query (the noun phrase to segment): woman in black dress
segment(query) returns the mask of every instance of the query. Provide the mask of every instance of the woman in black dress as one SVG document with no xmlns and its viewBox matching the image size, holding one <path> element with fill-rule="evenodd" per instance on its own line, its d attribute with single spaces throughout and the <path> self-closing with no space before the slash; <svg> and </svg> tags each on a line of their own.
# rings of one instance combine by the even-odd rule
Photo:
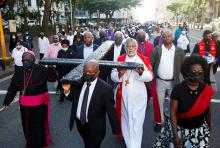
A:
<svg viewBox="0 0 220 148">
<path fill-rule="evenodd" d="M 210 105 L 211 99 L 214 94 L 214 92 L 209 85 L 205 84 L 203 81 L 205 74 L 208 70 L 208 66 L 207 61 L 203 58 L 197 55 L 192 55 L 186 58 L 183 63 L 181 68 L 181 72 L 185 80 L 179 84 L 174 87 L 171 96 L 171 108 L 170 114 L 171 120 L 167 120 L 154 146 L 155 147 L 162 147 L 167 148 L 171 147 L 180 148 L 205 148 L 209 147 L 209 142 L 211 127 L 211 120 Z"/>
</svg>

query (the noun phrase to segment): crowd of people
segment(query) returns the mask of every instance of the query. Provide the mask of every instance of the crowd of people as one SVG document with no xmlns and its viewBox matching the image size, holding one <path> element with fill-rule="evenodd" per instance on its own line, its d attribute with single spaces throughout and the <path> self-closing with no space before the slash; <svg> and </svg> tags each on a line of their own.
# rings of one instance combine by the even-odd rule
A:
<svg viewBox="0 0 220 148">
<path fill-rule="evenodd" d="M 144 68 L 139 68 L 133 69 L 100 67 L 96 60 L 87 61 L 84 65 L 83 70 L 83 76 L 79 84 L 65 84 L 60 80 L 76 66 L 66 65 L 53 65 L 43 66 L 35 62 L 36 58 L 31 41 L 33 37 L 27 32 L 23 41 L 17 39 L 15 34 L 12 35 L 11 46 L 10 50 L 15 62 L 15 72 L 9 87 L 3 103 L 5 110 L 10 104 L 18 91 L 20 94 L 19 102 L 23 129 L 26 141 L 26 148 L 43 148 L 48 146 L 51 142 L 49 129 L 50 113 L 50 105 L 47 85 L 47 81 L 58 82 L 56 89 L 59 96 L 59 101 L 70 100 L 72 103 L 70 122 L 70 130 L 72 130 L 75 121 L 79 132 L 84 142 L 86 148 L 99 148 L 105 136 L 106 128 L 106 113 L 108 115 L 114 137 L 123 142 L 127 148 L 141 148 L 145 114 L 151 98 L 154 111 L 155 132 L 159 132 L 159 136 L 155 142 L 154 147 L 161 148 L 167 148 L 172 147 L 179 148 L 183 147 L 190 148 L 204 148 L 209 147 L 209 142 L 211 127 L 211 123 L 210 102 L 212 97 L 217 89 L 216 81 L 214 75 L 218 66 L 220 65 L 220 43 L 218 40 L 218 33 L 206 29 L 203 34 L 203 39 L 196 44 L 191 54 L 189 46 L 190 42 L 187 32 L 189 31 L 185 23 L 182 27 L 181 23 L 175 32 L 169 23 L 158 24 L 154 23 L 149 23 L 144 25 L 138 24 L 117 26 L 99 27 L 88 27 L 77 30 L 68 30 L 67 33 L 63 31 L 53 36 L 51 45 L 48 38 L 41 31 L 38 40 L 39 59 L 48 58 L 85 59 L 98 49 L 101 44 L 108 40 L 114 41 L 110 51 L 105 55 L 104 60 L 122 62 L 131 62 L 143 64 Z"/>
</svg>

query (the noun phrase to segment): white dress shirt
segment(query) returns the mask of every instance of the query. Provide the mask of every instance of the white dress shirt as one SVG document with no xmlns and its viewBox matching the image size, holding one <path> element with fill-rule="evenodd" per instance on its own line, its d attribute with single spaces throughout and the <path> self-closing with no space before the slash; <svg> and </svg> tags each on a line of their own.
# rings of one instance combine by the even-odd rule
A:
<svg viewBox="0 0 220 148">
<path fill-rule="evenodd" d="M 186 35 L 183 35 L 181 34 L 177 41 L 177 46 L 182 49 L 185 50 L 187 50 L 187 46 L 189 45 L 189 41 Z"/>
<path fill-rule="evenodd" d="M 169 49 L 168 49 L 163 45 L 161 46 L 162 50 L 162 53 L 160 61 L 157 72 L 158 77 L 164 79 L 173 79 L 174 65 L 175 50 L 175 46 L 173 44 L 172 47 Z"/>
<path fill-rule="evenodd" d="M 28 49 L 22 46 L 22 48 L 18 50 L 19 49 L 15 48 L 12 50 L 12 55 L 11 56 L 13 57 L 15 65 L 18 66 L 23 66 L 22 60 L 22 56 L 25 51 L 28 51 Z"/>
<path fill-rule="evenodd" d="M 46 53 L 44 52 L 48 49 L 49 45 L 49 41 L 47 37 L 43 37 L 43 39 L 39 37 L 38 40 L 38 47 L 40 51 L 40 53 Z"/>
<path fill-rule="evenodd" d="M 121 52 L 122 44 L 121 45 L 117 47 L 118 46 L 114 45 L 114 61 L 117 61 L 118 57 L 119 57 Z"/>
<path fill-rule="evenodd" d="M 70 44 L 70 47 L 73 43 L 74 37 L 74 35 L 67 35 L 66 39 L 69 40 Z"/>
<path fill-rule="evenodd" d="M 83 97 L 87 86 L 87 82 L 84 82 L 83 87 L 82 87 L 78 103 L 76 117 L 80 120 L 81 109 L 83 100 Z M 87 104 L 86 113 L 86 122 L 88 122 L 88 118 L 87 118 L 89 106 L 93 92 L 97 82 L 97 77 L 95 80 L 91 82 L 91 84 L 89 88 L 89 92 Z"/>
<path fill-rule="evenodd" d="M 89 47 L 84 44 L 84 52 L 83 50 L 84 54 L 83 52 L 84 56 L 84 60 L 85 59 L 93 53 L 93 45 L 89 46 Z"/>
</svg>

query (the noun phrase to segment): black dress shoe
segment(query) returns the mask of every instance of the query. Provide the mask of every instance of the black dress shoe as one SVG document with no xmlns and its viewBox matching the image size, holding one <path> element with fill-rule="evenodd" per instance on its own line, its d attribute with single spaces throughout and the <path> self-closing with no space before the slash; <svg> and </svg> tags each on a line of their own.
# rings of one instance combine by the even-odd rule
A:
<svg viewBox="0 0 220 148">
<path fill-rule="evenodd" d="M 154 128 L 154 131 L 158 133 L 161 131 L 162 125 L 160 124 L 156 124 Z"/>
</svg>

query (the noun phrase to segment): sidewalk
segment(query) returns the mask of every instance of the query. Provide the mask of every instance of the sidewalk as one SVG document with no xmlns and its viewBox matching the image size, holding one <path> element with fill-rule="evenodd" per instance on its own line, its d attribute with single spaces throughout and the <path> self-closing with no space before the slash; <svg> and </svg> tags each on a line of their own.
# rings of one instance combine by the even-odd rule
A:
<svg viewBox="0 0 220 148">
<path fill-rule="evenodd" d="M 14 66 L 6 66 L 5 70 L 0 69 L 0 79 L 1 79 L 10 75 L 14 73 Z"/>
</svg>

